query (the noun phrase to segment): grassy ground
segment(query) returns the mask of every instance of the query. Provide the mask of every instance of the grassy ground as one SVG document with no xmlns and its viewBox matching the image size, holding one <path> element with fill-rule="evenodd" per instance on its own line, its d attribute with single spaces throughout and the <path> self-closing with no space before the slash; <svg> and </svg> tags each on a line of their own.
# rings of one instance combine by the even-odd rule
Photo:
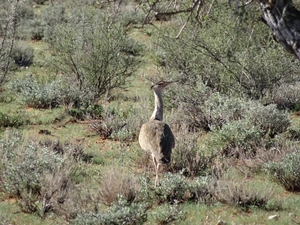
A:
<svg viewBox="0 0 300 225">
<path fill-rule="evenodd" d="M 12 114 L 21 113 L 29 122 L 22 130 L 25 136 L 40 139 L 46 138 L 56 140 L 74 142 L 78 143 L 84 146 L 85 154 L 93 156 L 93 163 L 85 165 L 85 171 L 90 174 L 93 174 L 95 179 L 99 179 L 99 175 L 98 171 L 103 170 L 114 164 L 125 166 L 138 175 L 143 174 L 142 167 L 134 164 L 138 157 L 142 155 L 136 139 L 133 143 L 127 144 L 118 141 L 105 140 L 91 132 L 88 125 L 84 122 L 80 121 L 75 121 L 66 113 L 65 108 L 46 109 L 42 110 L 27 108 L 14 100 L 7 100 L 6 103 L 1 103 L 0 112 Z M 178 224 L 216 224 L 220 220 L 230 224 L 270 224 L 274 225 L 291 224 L 300 224 L 300 195 L 297 193 L 291 193 L 286 191 L 266 178 L 256 174 L 247 178 L 243 174 L 239 174 L 231 179 L 242 184 L 249 184 L 253 190 L 261 191 L 272 192 L 273 196 L 269 211 L 253 207 L 248 209 L 243 209 L 220 203 L 212 203 L 204 204 L 202 203 L 188 202 L 181 205 L 182 209 L 187 215 L 186 219 Z M 151 63 L 151 59 L 147 58 L 143 66 L 137 71 L 136 76 L 131 82 L 129 86 L 124 89 L 116 91 L 113 96 L 119 101 L 112 101 L 111 106 L 117 107 L 119 111 L 123 110 L 125 112 L 135 104 L 147 109 L 152 104 L 152 93 L 149 88 L 151 78 L 164 76 L 159 69 Z M 67 224 L 65 221 L 54 215 L 51 215 L 43 219 L 34 214 L 25 213 L 21 211 L 15 199 L 2 195 L 0 198 L 0 216 L 3 220 L 2 224 L 10 224 L 21 225 L 30 224 L 34 225 L 43 224 L 47 225 L 54 224 Z M 40 76 L 45 75 L 45 70 L 41 67 L 36 66 L 20 72 L 16 76 L 21 77 L 28 73 L 30 73 Z M 46 46 L 41 42 L 30 42 L 29 44 L 36 50 L 37 58 L 43 56 Z M 132 37 L 142 42 L 146 41 L 150 38 L 138 30 L 133 30 Z M 300 122 L 299 117 L 294 116 L 292 127 L 296 128 Z M 154 224 L 154 218 L 150 217 L 146 224 Z M 152 112 L 148 111 L 149 115 L 145 115 L 145 122 Z M 276 219 L 268 219 L 272 215 L 276 215 Z M 155 212 L 155 207 L 150 210 Z M 11 96 L 3 96 L 8 99 Z M 41 131 L 48 131 L 46 134 Z M 135 100 L 138 98 L 143 100 Z"/>
</svg>

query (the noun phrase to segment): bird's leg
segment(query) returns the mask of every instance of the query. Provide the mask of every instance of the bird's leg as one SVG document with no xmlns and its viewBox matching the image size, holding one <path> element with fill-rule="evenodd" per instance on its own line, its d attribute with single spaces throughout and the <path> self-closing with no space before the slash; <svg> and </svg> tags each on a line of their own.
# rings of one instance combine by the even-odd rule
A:
<svg viewBox="0 0 300 225">
<path fill-rule="evenodd" d="M 155 185 L 155 189 L 158 183 L 159 177 L 158 177 L 159 163 L 157 163 L 157 162 L 154 155 L 152 153 L 152 156 L 155 168 L 156 174 Z"/>
<path fill-rule="evenodd" d="M 161 164 L 157 163 L 156 168 L 156 174 L 155 185 L 155 189 L 158 184 L 159 186 L 159 167 L 160 165 Z"/>
</svg>

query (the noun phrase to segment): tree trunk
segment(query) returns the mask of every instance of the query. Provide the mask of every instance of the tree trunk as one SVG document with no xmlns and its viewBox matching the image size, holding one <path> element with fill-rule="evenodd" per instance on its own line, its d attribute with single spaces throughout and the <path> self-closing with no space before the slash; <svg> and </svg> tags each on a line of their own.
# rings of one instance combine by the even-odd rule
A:
<svg viewBox="0 0 300 225">
<path fill-rule="evenodd" d="M 300 60 L 300 12 L 294 6 L 292 0 L 260 0 L 260 4 L 262 12 L 262 18 L 265 23 L 272 29 L 273 35 L 276 41 L 282 45 L 287 51 L 293 54 Z"/>
</svg>

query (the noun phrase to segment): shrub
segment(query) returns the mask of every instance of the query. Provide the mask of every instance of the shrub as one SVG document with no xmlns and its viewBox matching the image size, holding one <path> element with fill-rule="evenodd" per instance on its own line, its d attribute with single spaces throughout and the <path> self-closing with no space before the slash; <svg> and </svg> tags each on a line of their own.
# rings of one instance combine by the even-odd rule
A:
<svg viewBox="0 0 300 225">
<path fill-rule="evenodd" d="M 265 168 L 268 173 L 272 179 L 273 180 L 277 183 L 282 186 L 288 191 L 300 191 L 300 173 L 299 175 L 300 167 L 300 156 L 299 151 L 295 151 L 295 152 L 290 153 L 283 157 L 283 159 L 279 162 L 275 162 L 267 163 Z"/>
<path fill-rule="evenodd" d="M 276 90 L 272 97 L 272 101 L 281 109 L 285 109 L 300 110 L 300 100 L 299 102 L 300 96 L 300 83 L 298 82 L 296 82 L 292 84 L 284 84 L 282 85 L 277 89 Z"/>
<path fill-rule="evenodd" d="M 245 112 L 245 113 L 244 117 L 248 119 L 250 119 L 249 120 L 253 126 L 257 127 L 262 131 L 264 136 L 268 136 L 272 138 L 276 135 L 282 133 L 283 133 L 287 130 L 291 123 L 290 117 L 288 112 L 282 110 L 278 110 L 276 105 L 274 104 L 264 106 L 260 104 L 255 104 L 255 102 L 250 102 L 249 110 Z"/>
<path fill-rule="evenodd" d="M 175 204 L 169 205 L 170 204 L 165 204 L 158 207 L 157 207 L 153 213 L 151 213 L 154 218 L 155 222 L 160 225 L 171 224 L 177 223 L 186 219 L 186 214 L 182 209 L 176 202 Z"/>
<path fill-rule="evenodd" d="M 238 120 L 224 125 L 221 129 L 214 131 L 210 145 L 210 148 L 219 149 L 221 153 L 227 156 L 234 156 L 239 157 L 243 155 L 255 155 L 255 150 L 257 147 L 262 145 L 262 131 L 258 128 L 253 126 L 249 121 L 245 120 Z"/>
<path fill-rule="evenodd" d="M 147 215 L 146 211 L 147 211 L 145 204 L 133 203 L 128 203 L 128 201 L 124 199 L 120 196 L 117 201 L 104 212 L 102 212 L 91 214 L 79 214 L 76 219 L 72 220 L 72 224 L 76 224 L 81 225 L 79 224 L 94 225 L 103 225 L 116 224 L 133 225 L 142 224 L 147 221 Z"/>
<path fill-rule="evenodd" d="M 16 45 L 13 50 L 12 53 L 12 57 L 16 65 L 17 65 L 20 67 L 24 67 L 32 65 L 33 62 L 34 52 L 32 47 L 26 46 Z"/>
<path fill-rule="evenodd" d="M 90 120 L 89 126 L 91 130 L 99 135 L 104 138 L 109 138 L 113 140 L 127 142 L 134 141 L 137 139 L 140 126 L 141 126 L 143 118 L 139 115 L 141 115 L 136 108 L 131 108 L 123 110 L 119 110 L 116 106 L 115 108 L 107 108 L 103 109 L 103 111 L 101 115 L 101 119 L 94 120 Z"/>
<path fill-rule="evenodd" d="M 138 59 L 127 53 L 129 49 L 136 49 L 136 43 L 127 36 L 120 24 L 113 23 L 113 21 L 106 21 L 111 17 L 106 17 L 93 8 L 85 7 L 80 12 L 76 11 L 73 13 L 69 23 L 53 27 L 53 37 L 49 41 L 52 52 L 54 56 L 51 64 L 54 70 L 61 72 L 63 71 L 63 76 L 67 77 L 77 85 L 79 90 L 83 92 L 87 91 L 92 93 L 95 100 L 101 97 L 105 94 L 109 94 L 111 90 L 118 88 L 123 86 L 136 69 L 138 64 Z"/>
<path fill-rule="evenodd" d="M 60 5 L 56 5 L 52 6 L 49 6 L 42 11 L 41 18 L 44 29 L 44 37 L 46 41 L 50 41 L 50 40 L 54 39 L 56 34 L 54 30 L 55 30 L 56 26 L 63 24 L 67 21 L 64 7 Z"/>
<path fill-rule="evenodd" d="M 159 202 L 165 202 L 174 203 L 177 201 L 187 200 L 187 196 L 185 195 L 188 190 L 188 184 L 184 176 L 180 174 L 176 174 L 168 173 L 164 175 L 162 179 L 160 179 L 160 186 L 157 187 L 155 191 L 157 198 Z"/>
<path fill-rule="evenodd" d="M 171 168 L 172 172 L 178 172 L 182 171 L 185 176 L 194 177 L 202 174 L 202 175 L 210 172 L 210 166 L 212 162 L 214 157 L 212 153 L 205 153 L 199 148 L 198 139 L 199 134 L 195 133 L 196 134 L 188 133 L 186 130 L 186 133 L 182 133 L 182 129 L 180 133 L 175 133 L 176 139 L 176 144 L 174 150 L 172 151 L 172 155 Z"/>
<path fill-rule="evenodd" d="M 32 75 L 28 75 L 25 79 L 18 79 L 11 83 L 11 89 L 20 97 L 20 101 L 29 107 L 40 108 L 52 108 L 58 106 L 60 101 L 62 92 L 61 93 L 60 85 L 59 81 L 54 81 L 44 84 L 38 82 L 38 81 L 34 80 Z"/>
<path fill-rule="evenodd" d="M 100 126 L 104 123 L 98 119 L 102 117 L 103 113 L 103 108 L 101 105 L 95 104 L 88 104 L 90 103 L 86 101 L 82 101 L 80 104 L 80 99 L 79 99 L 75 96 L 73 97 L 73 101 L 71 101 L 72 97 L 71 95 L 70 98 L 69 102 L 72 103 L 76 103 L 71 105 L 72 108 L 68 109 L 68 113 L 73 117 L 79 120 L 82 120 L 89 119 L 90 121 L 89 125 L 91 129 L 92 130 L 98 134 L 99 134 L 104 137 L 108 137 L 109 135 L 109 131 L 102 133 L 104 128 Z M 63 100 L 64 104 L 68 101 Z"/>
<path fill-rule="evenodd" d="M 44 37 L 44 28 L 43 23 L 40 19 L 34 18 L 36 19 L 30 20 L 28 21 L 26 25 L 27 32 L 30 39 L 33 40 L 42 40 Z"/>
<path fill-rule="evenodd" d="M 37 4 L 43 4 L 48 0 L 33 0 L 33 2 L 35 2 Z"/>
<path fill-rule="evenodd" d="M 203 202 L 205 203 L 211 201 L 211 196 L 208 189 L 209 185 L 210 177 L 208 176 L 200 176 L 193 179 L 188 179 L 181 173 L 176 173 L 174 174 L 170 173 L 166 173 L 160 180 L 160 185 L 154 189 L 155 196 L 147 195 L 151 198 L 159 203 L 166 203 L 173 204 L 179 202 L 194 201 L 199 202 Z M 151 188 L 148 190 L 151 192 Z"/>
<path fill-rule="evenodd" d="M 70 114 L 75 117 L 82 117 L 85 112 L 86 115 L 90 111 L 94 113 L 99 109 L 92 110 L 92 106 L 88 104 L 90 101 L 90 97 L 89 95 L 78 90 L 75 86 L 71 85 L 67 85 L 64 79 L 59 77 L 54 80 L 44 82 L 36 80 L 32 75 L 28 75 L 23 79 L 18 79 L 12 82 L 10 88 L 19 98 L 22 103 L 29 107 L 40 108 L 52 108 L 56 107 L 60 105 L 66 105 L 70 108 L 74 107 L 78 109 L 70 110 L 69 111 Z"/>
<path fill-rule="evenodd" d="M 63 203 L 65 203 L 68 196 L 68 192 L 72 189 L 72 176 L 75 165 L 68 160 L 68 157 L 62 157 L 54 152 L 45 147 L 42 147 L 33 141 L 25 142 L 22 140 L 22 136 L 16 132 L 9 132 L 5 139 L 0 139 L 0 153 L 1 159 L 0 163 L 1 173 L 0 188 L 5 193 L 16 199 L 23 211 L 30 213 L 36 212 L 42 216 L 46 213 L 53 210 L 58 210 Z M 43 197 L 43 204 L 39 203 Z"/>
</svg>

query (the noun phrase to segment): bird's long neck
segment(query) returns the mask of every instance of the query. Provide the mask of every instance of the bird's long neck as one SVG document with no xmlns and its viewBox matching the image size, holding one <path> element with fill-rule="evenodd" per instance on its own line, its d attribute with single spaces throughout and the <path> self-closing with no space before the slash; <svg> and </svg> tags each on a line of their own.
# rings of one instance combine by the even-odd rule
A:
<svg viewBox="0 0 300 225">
<path fill-rule="evenodd" d="M 150 120 L 157 120 L 162 121 L 163 119 L 163 107 L 162 94 L 162 90 L 154 90 L 155 102 L 155 106 L 152 116 L 151 115 Z"/>
</svg>

